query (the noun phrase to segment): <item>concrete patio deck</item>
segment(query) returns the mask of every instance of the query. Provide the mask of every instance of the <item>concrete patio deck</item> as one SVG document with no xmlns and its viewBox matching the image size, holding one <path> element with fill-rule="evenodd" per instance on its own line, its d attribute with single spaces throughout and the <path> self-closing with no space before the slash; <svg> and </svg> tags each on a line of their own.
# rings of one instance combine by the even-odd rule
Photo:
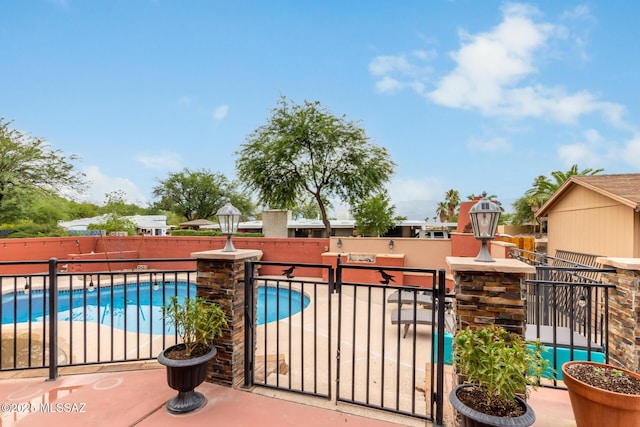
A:
<svg viewBox="0 0 640 427">
<path fill-rule="evenodd" d="M 154 362 L 140 364 L 91 366 L 62 371 L 62 375 L 56 381 L 46 381 L 46 372 L 40 371 L 4 373 L 0 382 L 0 401 L 3 405 L 0 421 L 0 426 L 67 426 L 188 426 L 192 427 L 216 425 L 231 426 L 319 426 L 336 425 L 384 427 L 397 426 L 429 426 L 428 422 L 350 405 L 333 403 L 323 399 L 279 392 L 257 387 L 253 391 L 237 390 L 208 383 L 202 384 L 197 390 L 204 394 L 207 400 L 204 406 L 189 414 L 175 415 L 168 413 L 164 404 L 176 393 L 166 385 L 165 369 Z M 536 412 L 537 420 L 534 427 L 575 427 L 567 391 L 541 388 L 532 393 L 529 402 Z"/>
</svg>

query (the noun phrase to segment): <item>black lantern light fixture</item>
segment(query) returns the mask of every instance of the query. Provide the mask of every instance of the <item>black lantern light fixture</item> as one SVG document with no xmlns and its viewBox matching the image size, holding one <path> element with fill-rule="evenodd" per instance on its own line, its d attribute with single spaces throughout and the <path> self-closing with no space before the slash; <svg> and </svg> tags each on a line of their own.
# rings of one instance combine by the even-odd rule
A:
<svg viewBox="0 0 640 427">
<path fill-rule="evenodd" d="M 471 207 L 469 213 L 475 238 L 481 240 L 482 244 L 481 248 L 475 260 L 479 262 L 495 262 L 488 251 L 487 242 L 495 237 L 500 215 L 500 209 L 497 204 L 490 201 L 486 196 L 486 192 L 484 192 L 481 199 Z"/>
<path fill-rule="evenodd" d="M 392 240 L 390 240 L 388 245 L 389 247 L 390 253 L 393 253 L 394 245 L 394 241 Z"/>
<path fill-rule="evenodd" d="M 227 240 L 225 248 L 221 250 L 224 252 L 235 252 L 236 250 L 231 241 L 231 236 L 237 233 L 241 215 L 239 210 L 229 203 L 227 203 L 218 210 L 216 214 L 220 228 L 221 233 L 227 236 Z"/>
<path fill-rule="evenodd" d="M 338 239 L 337 244 L 337 246 L 340 252 L 341 252 L 342 247 L 343 243 L 341 239 Z"/>
</svg>

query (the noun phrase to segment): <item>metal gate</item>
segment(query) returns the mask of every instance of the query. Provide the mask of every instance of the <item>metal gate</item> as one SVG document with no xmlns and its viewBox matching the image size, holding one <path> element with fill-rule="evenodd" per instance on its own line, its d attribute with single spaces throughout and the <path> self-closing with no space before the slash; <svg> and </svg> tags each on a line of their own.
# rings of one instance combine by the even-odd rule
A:
<svg viewBox="0 0 640 427">
<path fill-rule="evenodd" d="M 445 347 L 449 344 L 451 335 L 445 333 L 445 328 L 454 329 L 453 321 L 445 297 L 445 270 L 400 268 L 338 263 L 337 268 L 327 265 L 262 262 L 248 262 L 246 286 L 247 348 L 253 348 L 254 352 L 246 352 L 246 383 L 300 393 L 420 418 L 442 425 L 443 409 Z M 401 286 L 406 273 L 421 277 L 431 286 L 421 287 Z M 282 274 L 278 276 L 254 276 L 253 272 L 261 266 L 278 266 Z M 304 269 L 320 270 L 322 278 L 310 278 Z"/>
</svg>

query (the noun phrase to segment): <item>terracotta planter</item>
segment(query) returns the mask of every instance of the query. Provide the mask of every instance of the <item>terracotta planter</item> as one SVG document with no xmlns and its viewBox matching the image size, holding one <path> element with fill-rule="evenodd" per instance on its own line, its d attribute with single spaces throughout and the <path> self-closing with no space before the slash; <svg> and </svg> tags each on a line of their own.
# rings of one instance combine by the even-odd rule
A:
<svg viewBox="0 0 640 427">
<path fill-rule="evenodd" d="M 174 346 L 162 351 L 157 358 L 159 363 L 166 366 L 167 378 L 168 385 L 173 389 L 178 391 L 178 394 L 167 402 L 166 406 L 168 411 L 172 413 L 184 413 L 192 411 L 200 407 L 205 402 L 205 397 L 194 389 L 206 379 L 207 363 L 216 356 L 217 352 L 215 347 L 211 345 L 210 352 L 204 355 L 193 359 L 181 360 L 170 359 L 165 356 L 165 352 L 171 350 Z"/>
<path fill-rule="evenodd" d="M 609 425 L 614 426 L 635 426 L 640 422 L 640 395 L 630 395 L 612 392 L 591 386 L 567 374 L 566 368 L 573 364 L 584 364 L 614 368 L 619 370 L 630 376 L 640 379 L 640 375 L 633 372 L 610 365 L 595 362 L 573 361 L 562 365 L 563 380 L 568 389 L 571 403 L 577 427 L 585 427 Z"/>
<path fill-rule="evenodd" d="M 519 417 L 499 417 L 490 415 L 474 410 L 463 403 L 457 396 L 457 391 L 462 388 L 473 386 L 469 384 L 464 384 L 458 386 L 452 390 L 449 396 L 449 400 L 454 408 L 461 416 L 461 427 L 478 427 L 493 426 L 516 427 L 527 427 L 532 425 L 535 421 L 535 414 L 533 410 L 523 399 L 516 397 L 516 399 L 521 406 L 525 408 L 525 413 Z"/>
</svg>

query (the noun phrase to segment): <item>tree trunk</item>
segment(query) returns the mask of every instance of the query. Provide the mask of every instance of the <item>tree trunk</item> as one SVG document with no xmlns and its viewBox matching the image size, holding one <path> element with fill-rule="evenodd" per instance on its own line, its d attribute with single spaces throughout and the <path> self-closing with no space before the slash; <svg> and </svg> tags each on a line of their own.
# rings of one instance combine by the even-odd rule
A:
<svg viewBox="0 0 640 427">
<path fill-rule="evenodd" d="M 329 219 L 328 221 L 326 209 L 321 197 L 317 194 L 314 194 L 315 198 L 318 203 L 321 215 L 322 221 L 325 227 L 324 236 L 322 237 L 329 238 L 331 235 L 331 227 Z"/>
</svg>

